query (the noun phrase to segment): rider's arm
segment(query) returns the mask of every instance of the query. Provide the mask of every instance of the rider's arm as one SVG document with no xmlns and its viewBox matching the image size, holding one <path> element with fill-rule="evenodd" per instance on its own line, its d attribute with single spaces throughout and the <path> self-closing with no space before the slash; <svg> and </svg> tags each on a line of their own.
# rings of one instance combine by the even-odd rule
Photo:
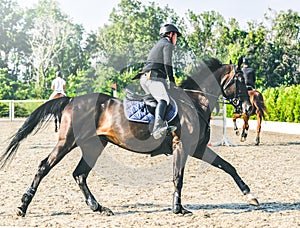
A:
<svg viewBox="0 0 300 228">
<path fill-rule="evenodd" d="M 166 46 L 165 45 L 163 52 L 164 59 L 164 63 L 165 71 L 170 81 L 174 83 L 175 81 L 173 74 L 172 59 L 173 44 L 172 46 L 171 44 Z"/>
</svg>

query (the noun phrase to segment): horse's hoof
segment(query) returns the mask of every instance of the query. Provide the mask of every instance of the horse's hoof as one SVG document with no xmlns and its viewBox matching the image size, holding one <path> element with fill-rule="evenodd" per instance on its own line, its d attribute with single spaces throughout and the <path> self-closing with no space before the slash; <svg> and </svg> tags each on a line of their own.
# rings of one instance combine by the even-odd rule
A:
<svg viewBox="0 0 300 228">
<path fill-rule="evenodd" d="M 104 207 L 101 206 L 100 210 L 99 210 L 101 214 L 108 216 L 111 216 L 115 214 L 108 208 Z"/>
<path fill-rule="evenodd" d="M 260 139 L 258 138 L 256 138 L 255 143 L 256 141 L 255 145 L 259 145 L 260 143 Z"/>
<path fill-rule="evenodd" d="M 246 140 L 246 138 L 242 137 L 240 139 L 241 142 L 245 142 Z"/>
<path fill-rule="evenodd" d="M 259 206 L 260 205 L 257 199 L 252 193 L 248 193 L 247 198 L 248 196 L 248 203 L 251 205 L 255 206 Z"/>
<path fill-rule="evenodd" d="M 172 210 L 174 214 L 176 214 L 180 213 L 182 206 L 180 205 L 176 205 L 178 204 L 174 205 L 173 206 Z"/>
<path fill-rule="evenodd" d="M 183 207 L 181 214 L 185 216 L 191 216 L 193 213 L 191 211 L 187 210 L 184 208 Z"/>
<path fill-rule="evenodd" d="M 21 207 L 18 207 L 16 211 L 17 216 L 19 216 L 24 217 L 26 213 L 26 212 L 23 211 Z"/>
<path fill-rule="evenodd" d="M 235 131 L 237 137 L 238 135 L 239 137 L 240 133 L 239 131 Z"/>
<path fill-rule="evenodd" d="M 185 216 L 192 215 L 192 212 L 187 210 L 186 209 L 181 206 L 183 205 L 175 205 L 173 208 L 173 213 L 177 214 L 181 214 Z"/>
<path fill-rule="evenodd" d="M 257 199 L 255 198 L 248 200 L 248 203 L 251 205 L 256 206 L 260 206 L 260 205 Z"/>
</svg>

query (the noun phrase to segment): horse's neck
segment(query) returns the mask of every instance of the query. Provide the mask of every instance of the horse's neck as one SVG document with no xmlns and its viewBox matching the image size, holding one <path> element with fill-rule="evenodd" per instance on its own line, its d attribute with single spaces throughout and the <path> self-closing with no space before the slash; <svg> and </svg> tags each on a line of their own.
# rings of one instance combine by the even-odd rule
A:
<svg viewBox="0 0 300 228">
<path fill-rule="evenodd" d="M 209 114 L 211 114 L 213 112 L 214 108 L 218 108 L 218 105 L 219 99 L 222 94 L 221 81 L 223 78 L 224 73 L 223 73 L 225 69 L 222 67 L 221 67 L 208 77 L 206 79 L 204 83 L 204 87 L 202 87 L 206 89 L 203 90 L 205 95 L 208 100 L 209 104 Z"/>
</svg>

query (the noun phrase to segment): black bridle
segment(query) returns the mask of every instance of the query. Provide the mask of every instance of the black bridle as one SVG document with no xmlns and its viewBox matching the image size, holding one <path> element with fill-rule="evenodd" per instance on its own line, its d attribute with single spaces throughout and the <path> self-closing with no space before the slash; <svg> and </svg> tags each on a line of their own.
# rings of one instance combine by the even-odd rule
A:
<svg viewBox="0 0 300 228">
<path fill-rule="evenodd" d="M 241 98 L 245 97 L 247 95 L 243 95 L 240 91 L 241 91 L 239 87 L 239 83 L 237 83 L 239 75 L 239 74 L 243 74 L 243 73 L 240 69 L 236 69 L 235 65 L 233 65 L 234 75 L 227 83 L 226 80 L 222 83 L 221 84 L 223 88 L 223 93 L 231 86 L 234 84 L 235 86 L 234 97 L 232 98 L 227 98 L 228 103 L 233 105 L 237 110 L 241 110 L 241 104 L 242 106 Z M 223 96 L 224 97 L 226 97 L 224 93 Z"/>
</svg>

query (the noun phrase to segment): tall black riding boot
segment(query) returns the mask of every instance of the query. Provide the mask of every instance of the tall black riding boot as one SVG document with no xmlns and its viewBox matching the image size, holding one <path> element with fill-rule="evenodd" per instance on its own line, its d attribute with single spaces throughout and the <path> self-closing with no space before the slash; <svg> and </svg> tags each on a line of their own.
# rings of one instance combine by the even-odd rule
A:
<svg viewBox="0 0 300 228">
<path fill-rule="evenodd" d="M 171 127 L 170 125 L 168 128 L 167 122 L 164 121 L 165 116 L 167 107 L 167 102 L 164 100 L 160 100 L 157 105 L 156 107 L 155 114 L 155 119 L 153 128 L 152 135 L 154 138 L 154 139 L 158 139 L 166 135 L 168 129 L 170 128 L 170 131 L 172 131 L 176 130 L 176 127 Z"/>
</svg>

